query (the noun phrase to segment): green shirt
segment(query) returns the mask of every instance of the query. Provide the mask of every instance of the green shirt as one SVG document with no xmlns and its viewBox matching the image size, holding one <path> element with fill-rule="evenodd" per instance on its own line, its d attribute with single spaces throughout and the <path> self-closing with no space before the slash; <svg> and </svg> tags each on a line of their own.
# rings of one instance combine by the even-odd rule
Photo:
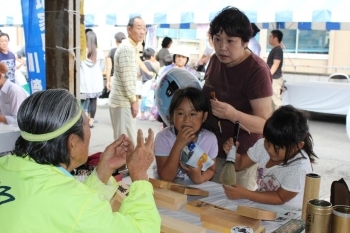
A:
<svg viewBox="0 0 350 233">
<path fill-rule="evenodd" d="M 98 179 L 96 171 L 91 174 L 84 183 L 79 182 L 56 167 L 48 165 L 41 165 L 30 159 L 13 156 L 5 156 L 0 158 L 0 225 L 1 232 L 17 233 L 42 232 L 79 232 L 90 233 L 103 232 L 124 232 L 160 232 L 161 220 L 154 201 L 152 185 L 146 181 L 136 181 L 131 184 L 129 194 L 122 203 L 119 212 L 112 212 L 109 201 L 119 186 L 112 177 L 106 186 Z"/>
</svg>

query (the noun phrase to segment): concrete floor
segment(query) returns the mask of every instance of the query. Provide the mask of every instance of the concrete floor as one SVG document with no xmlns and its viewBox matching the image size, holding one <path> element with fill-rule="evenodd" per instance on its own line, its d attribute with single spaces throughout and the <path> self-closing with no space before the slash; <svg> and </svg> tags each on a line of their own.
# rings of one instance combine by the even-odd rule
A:
<svg viewBox="0 0 350 233">
<path fill-rule="evenodd" d="M 347 136 L 345 127 L 346 125 L 346 120 L 345 116 L 328 115 L 312 113 L 310 123 L 310 132 L 314 141 L 314 149 L 319 158 L 314 166 L 314 172 L 321 176 L 320 198 L 329 198 L 330 194 L 330 189 L 332 181 L 342 178 L 349 182 L 350 180 L 350 140 Z M 111 127 L 108 105 L 102 105 L 103 101 L 99 100 L 99 104 L 95 118 L 98 122 L 92 130 L 91 128 L 90 154 L 97 152 L 103 151 L 105 147 L 113 141 L 113 131 Z M 137 121 L 137 127 L 141 129 L 146 134 L 148 128 L 152 128 L 155 134 L 161 129 L 162 124 L 156 121 Z"/>
</svg>

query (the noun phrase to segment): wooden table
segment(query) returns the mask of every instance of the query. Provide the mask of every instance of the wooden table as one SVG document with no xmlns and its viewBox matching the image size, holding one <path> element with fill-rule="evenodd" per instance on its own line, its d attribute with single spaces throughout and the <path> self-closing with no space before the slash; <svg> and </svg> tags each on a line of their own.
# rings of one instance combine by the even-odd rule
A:
<svg viewBox="0 0 350 233">
<path fill-rule="evenodd" d="M 239 200 L 229 200 L 224 193 L 222 185 L 214 182 L 209 181 L 199 185 L 195 185 L 189 180 L 187 181 L 178 181 L 175 183 L 180 183 L 188 185 L 208 191 L 209 191 L 209 197 L 204 198 L 200 196 L 188 196 L 188 202 L 198 199 L 219 206 L 236 211 L 238 205 L 257 207 L 261 208 L 262 205 L 265 209 L 272 208 L 277 208 L 283 213 L 278 216 L 284 215 L 284 213 L 288 213 L 290 211 L 290 207 L 280 206 L 264 205 L 247 200 L 243 199 Z M 158 207 L 160 214 L 164 215 L 180 220 L 190 223 L 197 226 L 203 226 L 199 216 L 186 210 L 187 209 L 183 208 L 177 211 Z M 270 221 L 262 221 L 262 226 L 266 227 L 266 233 L 272 232 L 281 226 L 282 224 L 278 222 Z M 148 175 L 150 177 L 157 177 L 155 170 L 149 168 Z M 131 184 L 130 177 L 126 177 L 122 180 L 127 184 Z M 296 214 L 295 218 L 301 215 L 301 210 L 293 210 Z M 214 232 L 215 231 L 207 230 L 208 233 Z"/>
</svg>

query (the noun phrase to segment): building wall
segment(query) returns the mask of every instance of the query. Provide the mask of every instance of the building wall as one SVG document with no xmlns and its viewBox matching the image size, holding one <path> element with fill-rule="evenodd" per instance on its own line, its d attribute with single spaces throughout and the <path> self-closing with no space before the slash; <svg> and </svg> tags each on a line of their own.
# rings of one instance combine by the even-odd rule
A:
<svg viewBox="0 0 350 233">
<path fill-rule="evenodd" d="M 327 76 L 334 73 L 344 73 L 350 75 L 350 31 L 330 31 L 329 55 L 317 54 L 298 54 L 284 53 L 284 61 L 283 71 L 287 73 L 312 74 Z M 266 52 L 266 47 L 267 29 L 260 30 L 260 36 L 259 41 L 262 48 L 261 53 L 261 57 L 266 61 L 268 56 L 268 52 Z"/>
<path fill-rule="evenodd" d="M 343 72 L 349 74 L 350 74 L 350 31 L 331 31 L 330 36 L 330 52 L 328 62 L 328 66 L 345 67 L 347 67 L 347 70 L 338 69 L 336 72 Z"/>
</svg>

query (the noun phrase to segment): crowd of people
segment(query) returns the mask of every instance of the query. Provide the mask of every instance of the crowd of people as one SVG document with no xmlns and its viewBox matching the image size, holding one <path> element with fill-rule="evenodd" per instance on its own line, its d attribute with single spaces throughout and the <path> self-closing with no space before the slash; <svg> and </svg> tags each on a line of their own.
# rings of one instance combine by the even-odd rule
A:
<svg viewBox="0 0 350 233">
<path fill-rule="evenodd" d="M 198 61 L 206 68 L 203 88 L 185 87 L 174 90 L 168 110 L 167 124 L 156 136 L 151 129 L 146 137 L 136 128 L 137 115 L 141 121 L 148 119 L 145 112 L 152 112 L 157 83 L 162 76 L 173 69 L 183 69 L 189 72 L 194 72 L 188 65 L 191 56 L 179 47 L 170 55 L 171 38 L 164 38 L 161 50 L 157 52 L 150 48 L 145 48 L 143 52 L 144 62 L 140 59 L 137 46 L 145 38 L 146 24 L 141 17 L 130 18 L 127 27 L 127 36 L 120 32 L 115 35 L 117 48 L 110 51 L 107 60 L 107 87 L 110 91 L 108 99 L 109 110 L 114 140 L 102 153 L 98 165 L 87 179 L 82 183 L 72 177 L 71 172 L 87 161 L 90 137 L 96 111 L 96 100 L 103 88 L 102 70 L 106 70 L 103 52 L 98 49 L 96 34 L 92 31 L 86 31 L 87 46 L 86 56 L 81 63 L 80 71 L 81 75 L 80 89 L 83 99 L 78 100 L 69 92 L 61 89 L 40 91 L 28 96 L 18 87 L 11 83 L 14 65 L 6 61 L 14 58 L 3 49 L 9 37 L 0 33 L 0 61 L 5 61 L 0 64 L 0 121 L 7 124 L 17 122 L 20 132 L 13 151 L 0 158 L 0 223 L 3 232 L 43 231 L 80 232 L 160 232 L 161 219 L 153 196 L 153 188 L 148 179 L 147 171 L 155 158 L 159 178 L 165 180 L 190 179 L 195 185 L 208 181 L 218 182 L 226 162 L 227 155 L 231 149 L 235 150 L 235 169 L 237 173 L 237 185 L 223 185 L 222 191 L 230 199 L 247 199 L 260 203 L 280 205 L 287 204 L 301 209 L 306 174 L 312 172 L 312 164 L 317 157 L 314 151 L 306 113 L 291 106 L 281 106 L 280 91 L 283 80 L 282 74 L 283 52 L 281 45 L 283 34 L 278 30 L 272 30 L 269 41 L 273 48 L 266 62 L 248 46 L 258 30 L 241 11 L 233 7 L 226 7 L 211 20 L 208 34 L 210 51 Z M 113 212 L 110 203 L 118 188 L 118 184 L 112 176 L 113 172 L 126 164 L 132 181 L 129 194 L 122 202 L 118 212 Z M 206 160 L 212 160 L 211 165 L 204 168 L 202 161 L 191 167 L 182 157 L 190 155 L 190 145 L 201 151 Z M 138 72 L 142 78 L 143 93 L 140 105 L 136 89 Z M 233 138 L 236 124 L 240 124 L 242 129 L 234 142 Z M 24 216 L 31 216 L 18 218 L 19 212 Z"/>
</svg>

